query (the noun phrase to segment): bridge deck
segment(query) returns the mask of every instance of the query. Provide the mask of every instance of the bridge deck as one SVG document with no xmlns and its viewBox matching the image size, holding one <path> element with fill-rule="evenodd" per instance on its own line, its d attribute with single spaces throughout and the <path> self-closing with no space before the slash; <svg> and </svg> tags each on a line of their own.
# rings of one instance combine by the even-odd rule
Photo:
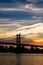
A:
<svg viewBox="0 0 43 65">
<path fill-rule="evenodd" d="M 37 45 L 27 44 L 23 44 L 11 43 L 0 43 L 0 45 L 16 45 L 27 46 L 39 47 L 43 47 L 43 45 Z"/>
</svg>

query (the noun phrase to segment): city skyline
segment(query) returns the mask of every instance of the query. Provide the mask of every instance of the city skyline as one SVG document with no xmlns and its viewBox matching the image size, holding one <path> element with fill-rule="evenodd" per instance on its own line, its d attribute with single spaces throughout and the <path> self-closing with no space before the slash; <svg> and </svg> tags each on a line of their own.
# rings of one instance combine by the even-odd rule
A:
<svg viewBox="0 0 43 65">
<path fill-rule="evenodd" d="M 43 0 L 38 1 L 40 0 L 6 0 L 8 1 L 4 0 L 0 0 L 0 39 L 6 38 L 6 39 L 10 38 L 14 36 L 15 38 L 15 35 L 21 33 L 21 35 L 26 39 L 24 40 L 23 41 L 24 44 L 25 42 L 28 43 L 36 44 L 43 45 Z"/>
</svg>

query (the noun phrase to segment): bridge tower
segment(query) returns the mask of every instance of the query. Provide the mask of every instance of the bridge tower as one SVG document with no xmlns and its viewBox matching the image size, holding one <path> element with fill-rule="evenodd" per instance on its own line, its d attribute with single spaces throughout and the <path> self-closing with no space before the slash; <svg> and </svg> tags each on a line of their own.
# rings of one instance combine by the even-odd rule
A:
<svg viewBox="0 0 43 65">
<path fill-rule="evenodd" d="M 21 41 L 21 34 L 17 34 L 16 39 L 17 48 L 18 47 L 20 47 Z"/>
</svg>

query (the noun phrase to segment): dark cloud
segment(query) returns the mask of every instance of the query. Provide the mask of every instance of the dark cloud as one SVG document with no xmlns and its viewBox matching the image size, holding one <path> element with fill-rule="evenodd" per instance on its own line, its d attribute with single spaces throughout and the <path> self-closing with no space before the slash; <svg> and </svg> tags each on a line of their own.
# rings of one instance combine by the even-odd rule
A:
<svg viewBox="0 0 43 65">
<path fill-rule="evenodd" d="M 32 3 L 37 5 L 42 4 L 43 4 L 43 0 L 0 0 L 0 2 L 5 3 L 14 3 L 18 2 L 22 3 L 26 3 L 31 4 L 29 3 L 33 4 Z"/>
<path fill-rule="evenodd" d="M 5 8 L 17 7 L 19 6 L 15 3 L 6 3 L 8 2 L 4 3 L 0 2 L 0 9 L 2 6 L 2 8 L 6 7 Z"/>
<path fill-rule="evenodd" d="M 30 19 L 31 19 L 34 14 L 30 12 L 17 11 L 10 11 L 12 12 L 5 11 L 7 12 L 3 11 L 0 11 L 0 18 L 13 18 L 17 20 L 22 20 L 27 19 L 25 20 Z"/>
<path fill-rule="evenodd" d="M 14 2 L 14 0 L 0 0 L 0 2 Z"/>
<path fill-rule="evenodd" d="M 25 0 L 0 0 L 0 2 L 14 2 L 12 3 L 17 2 L 22 2 L 22 3 L 27 1 Z"/>
<path fill-rule="evenodd" d="M 36 14 L 32 12 L 28 12 L 20 11 L 0 11 L 0 18 L 12 18 L 16 20 L 41 20 L 39 19 L 43 20 L 43 13 L 36 13 Z"/>
<path fill-rule="evenodd" d="M 35 4 L 34 2 L 33 4 L 40 8 L 43 8 L 43 0 L 36 0 Z"/>
<path fill-rule="evenodd" d="M 39 7 L 43 8 L 43 0 L 0 0 L 0 8 L 4 8 L 8 9 L 7 8 L 13 9 L 11 8 L 16 8 L 17 10 L 13 11 L 7 11 L 9 10 L 4 11 L 4 9 L 1 11 L 0 9 L 0 18 L 13 18 L 15 20 L 42 20 L 43 18 L 43 12 L 40 11 L 43 11 L 43 10 L 39 9 L 37 12 L 37 8 L 41 8 Z M 28 3 L 28 6 L 30 3 L 30 9 L 25 8 L 25 7 Z M 17 11 L 19 10 L 17 9 L 21 9 L 22 10 Z M 24 4 L 25 2 L 25 6 Z M 24 10 L 23 8 L 24 6 Z M 36 8 L 36 12 L 35 10 Z M 34 16 L 35 16 L 35 17 L 34 18 Z"/>
</svg>

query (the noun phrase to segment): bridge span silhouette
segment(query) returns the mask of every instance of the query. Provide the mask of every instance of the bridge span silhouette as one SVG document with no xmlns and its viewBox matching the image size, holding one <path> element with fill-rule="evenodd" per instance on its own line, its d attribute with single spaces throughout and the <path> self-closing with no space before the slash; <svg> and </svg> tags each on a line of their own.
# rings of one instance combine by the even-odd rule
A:
<svg viewBox="0 0 43 65">
<path fill-rule="evenodd" d="M 43 47 L 43 45 L 38 45 L 28 44 L 30 43 L 26 44 L 22 44 L 21 41 L 21 34 L 17 34 L 16 37 L 16 43 L 8 42 L 4 42 L 2 43 L 1 41 L 0 45 L 7 45 L 5 46 L 10 45 L 14 45 L 12 46 L 16 45 L 18 47 L 30 46 L 31 47 Z"/>
<path fill-rule="evenodd" d="M 21 39 L 21 34 L 17 34 L 16 37 L 16 43 L 8 42 L 0 42 L 0 53 L 3 52 L 9 52 L 13 53 L 11 52 L 16 53 L 43 53 L 43 49 L 43 45 L 38 45 L 28 44 L 30 43 L 26 44 L 22 44 Z M 25 47 L 27 46 L 31 48 L 29 48 Z M 40 49 L 41 47 L 42 49 Z M 8 48 L 8 46 L 9 46 L 9 47 Z M 16 47 L 15 48 L 15 46 L 16 46 Z"/>
<path fill-rule="evenodd" d="M 13 43 L 9 43 L 3 42 L 5 43 L 0 43 L 0 45 L 7 45 L 5 46 L 10 45 L 14 45 L 12 46 L 16 45 L 17 47 L 17 45 L 24 46 L 36 47 L 43 47 L 43 45 L 39 45 L 27 44 L 19 44 Z"/>
</svg>

